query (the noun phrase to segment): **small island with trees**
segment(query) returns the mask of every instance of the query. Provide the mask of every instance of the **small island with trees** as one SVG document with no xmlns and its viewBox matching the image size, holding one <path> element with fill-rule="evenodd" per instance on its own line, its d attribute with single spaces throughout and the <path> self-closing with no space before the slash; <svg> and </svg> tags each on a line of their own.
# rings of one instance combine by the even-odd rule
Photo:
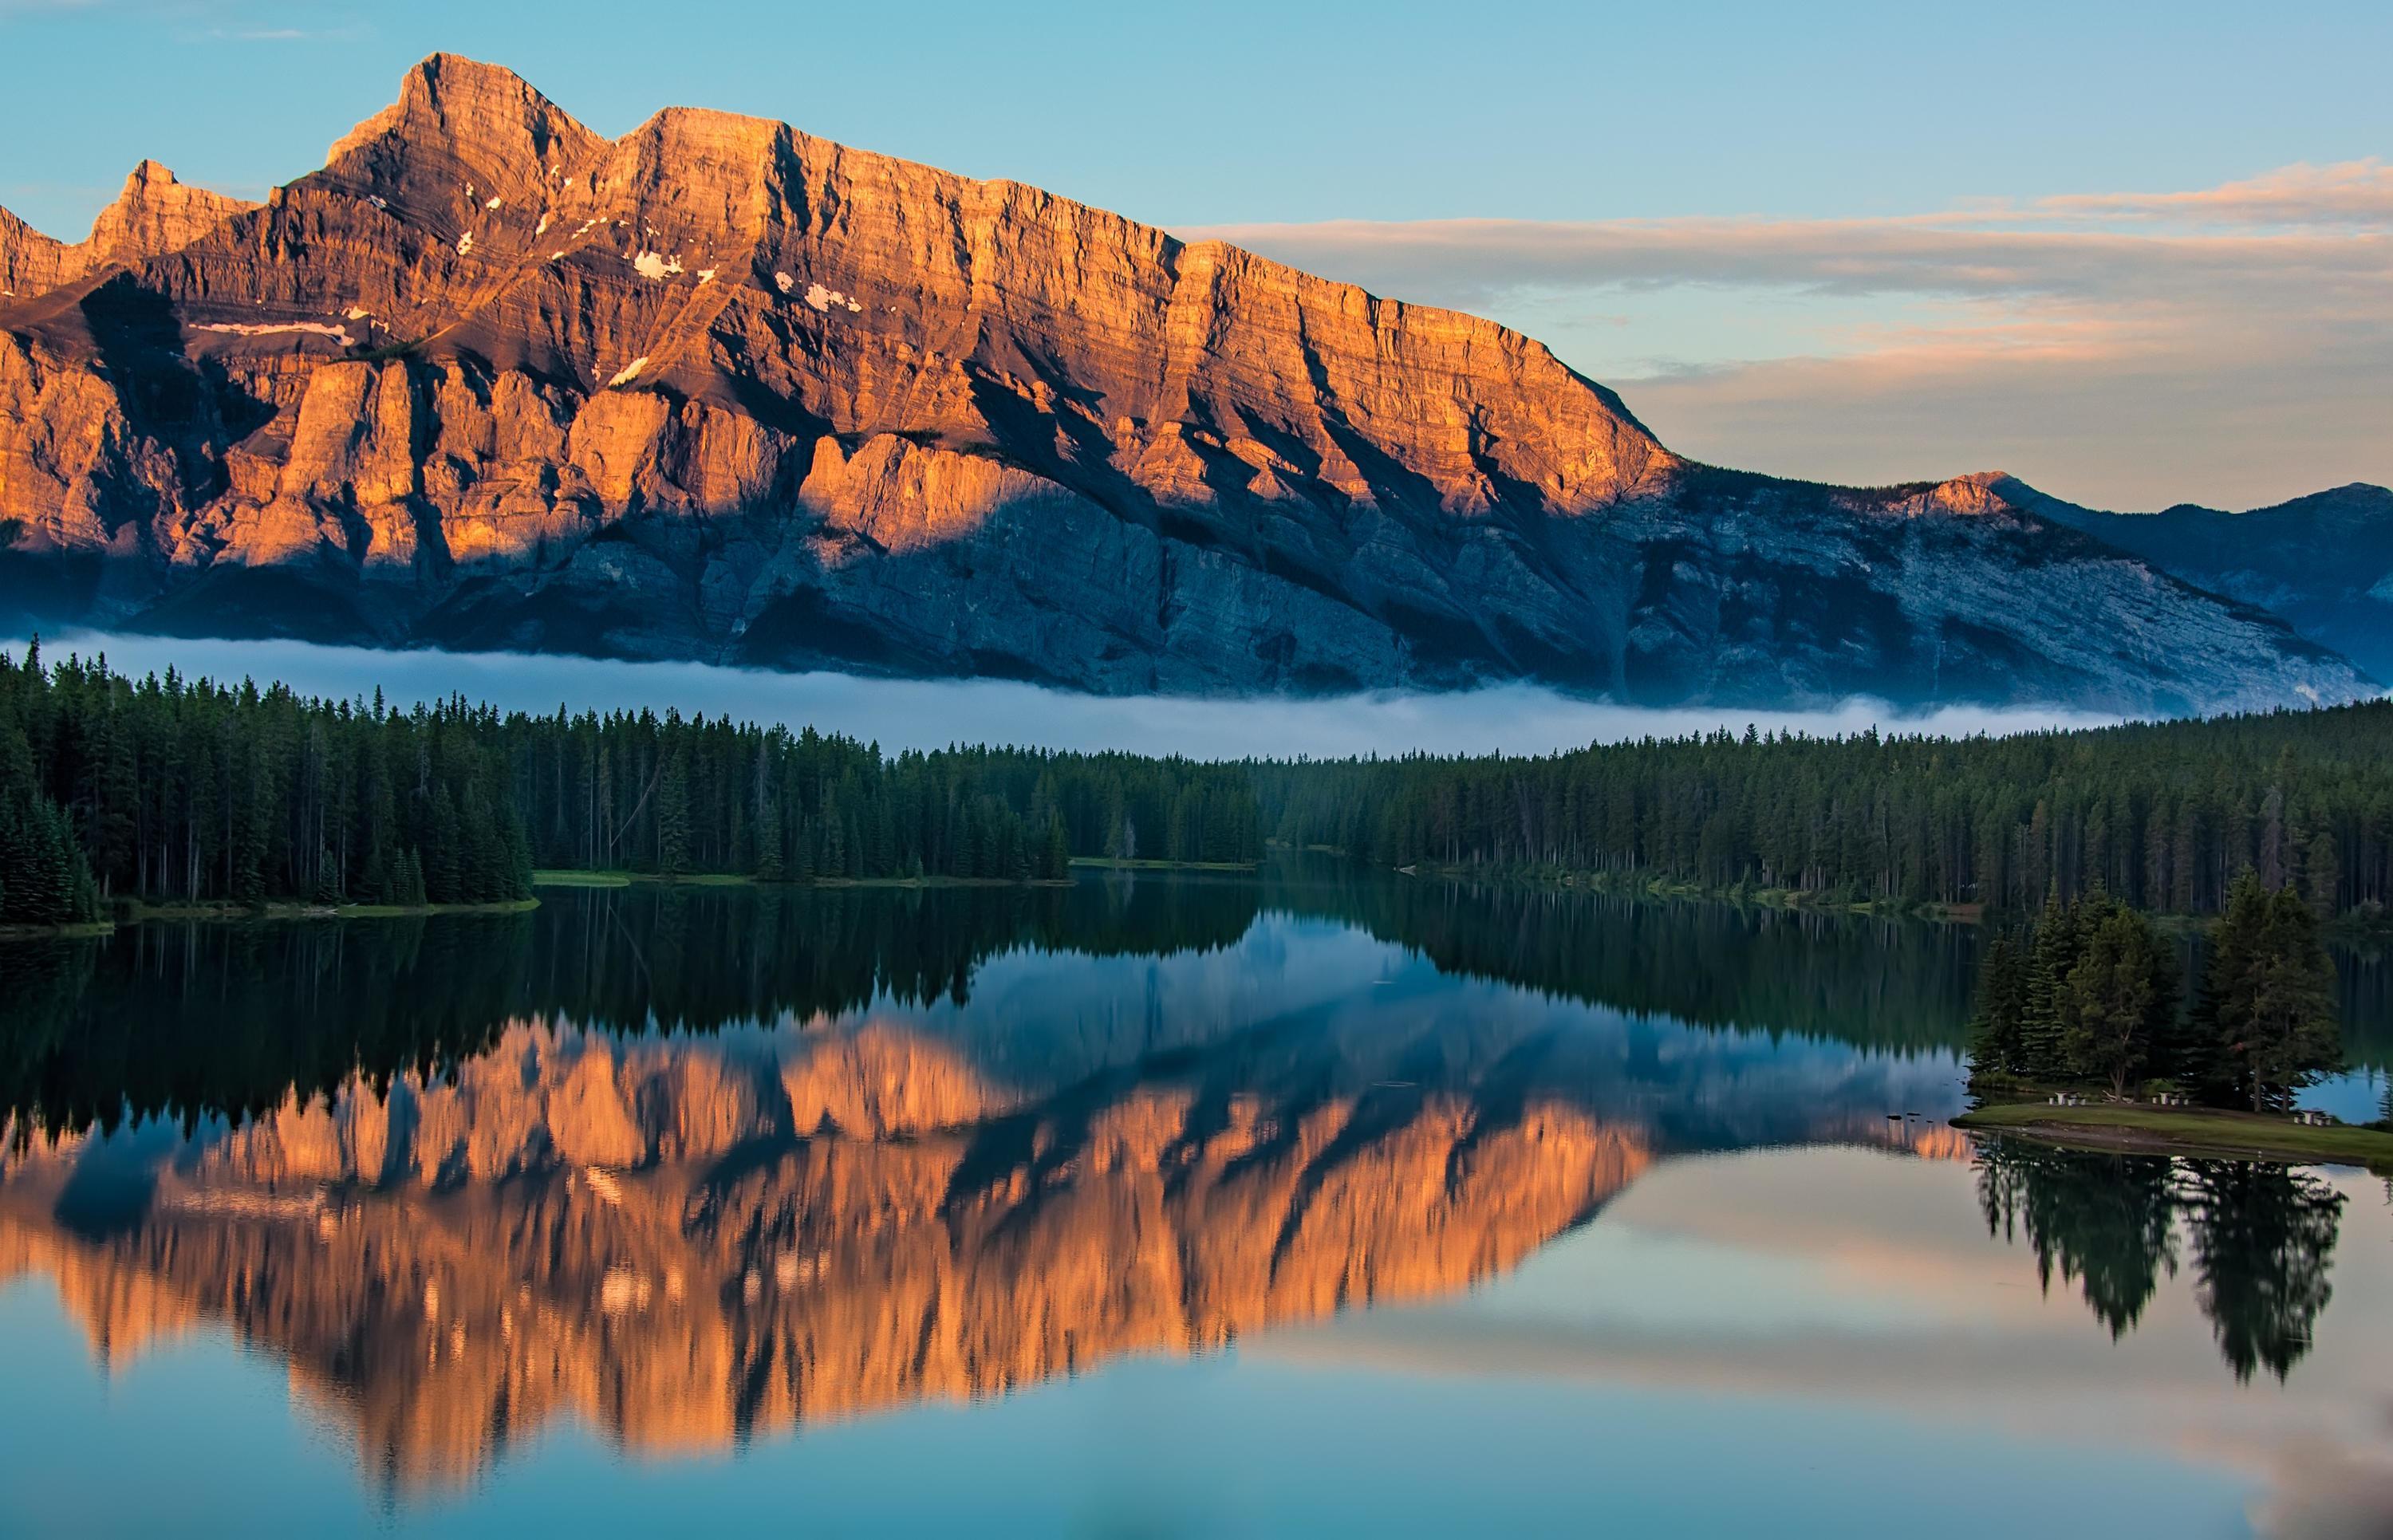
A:
<svg viewBox="0 0 2393 1540">
<path fill-rule="evenodd" d="M 1964 1129 L 2019 1131 L 2060 1142 L 2118 1148 L 2203 1150 L 2308 1159 L 2341 1159 L 2393 1168 L 2393 1132 L 2297 1118 L 2296 1093 L 2343 1064 L 2334 975 L 2313 906 L 2290 886 L 2269 887 L 2248 869 L 2232 883 L 2224 912 L 2205 939 L 2199 983 L 2188 999 L 2173 944 L 2152 920 L 2099 888 L 2066 901 L 2054 890 L 2032 924 L 1992 940 L 1983 961 L 1971 1031 L 1972 1090 L 1986 1104 L 1954 1121 Z"/>
</svg>

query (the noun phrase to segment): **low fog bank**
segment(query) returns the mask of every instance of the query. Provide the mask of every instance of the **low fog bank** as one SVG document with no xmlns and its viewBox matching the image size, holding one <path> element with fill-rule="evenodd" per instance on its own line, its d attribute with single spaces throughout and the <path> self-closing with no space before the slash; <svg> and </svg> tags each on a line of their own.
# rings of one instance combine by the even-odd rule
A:
<svg viewBox="0 0 2393 1540">
<path fill-rule="evenodd" d="M 457 695 L 527 712 L 645 708 L 807 726 L 879 743 L 885 751 L 983 742 L 1089 750 L 1111 749 L 1205 758 L 1338 756 L 1415 751 L 1539 753 L 1597 742 L 1747 726 L 1830 736 L 1869 728 L 1952 736 L 2107 724 L 2117 718 L 2052 708 L 1949 707 L 1908 716 L 1884 702 L 1857 698 L 1828 710 L 1772 711 L 1693 707 L 1653 710 L 1592 702 L 1523 685 L 1432 695 L 1364 695 L 1318 699 L 1089 697 L 1004 681 L 903 681 L 823 673 L 786 674 L 685 663 L 625 663 L 558 656 L 375 650 L 287 641 L 222 641 L 68 632 L 42 639 L 47 657 L 103 654 L 115 671 L 136 677 L 174 668 L 188 676 L 285 682 L 303 694 L 355 698 L 380 690 L 402 707 Z M 7 643 L 11 657 L 21 657 L 24 637 Z"/>
</svg>

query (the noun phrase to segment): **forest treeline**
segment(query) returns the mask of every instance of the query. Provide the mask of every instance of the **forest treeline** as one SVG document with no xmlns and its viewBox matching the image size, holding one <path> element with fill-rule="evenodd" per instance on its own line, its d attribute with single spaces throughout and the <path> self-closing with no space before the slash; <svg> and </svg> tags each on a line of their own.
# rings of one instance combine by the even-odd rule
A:
<svg viewBox="0 0 2393 1540">
<path fill-rule="evenodd" d="M 491 904 L 527 896 L 534 868 L 741 873 L 770 881 L 940 877 L 1019 881 L 1061 878 L 1072 855 L 1235 862 L 1257 859 L 1263 841 L 1246 767 L 1121 754 L 975 748 L 892 755 L 843 737 L 647 711 L 529 716 L 456 698 L 400 711 L 382 700 L 305 698 L 284 686 L 117 675 L 98 658 L 45 665 L 35 644 L 20 661 L 0 659 L 0 923 L 57 924 L 94 918 L 111 897 L 237 903 L 276 898 L 398 906 Z"/>
<path fill-rule="evenodd" d="M 2381 916 L 2393 891 L 2393 703 L 1962 740 L 1868 733 L 1838 738 L 1727 732 L 1540 755 L 1223 763 L 985 747 L 891 754 L 844 737 L 648 711 L 525 715 L 456 698 L 399 711 L 380 699 L 305 698 L 285 687 L 117 676 L 97 659 L 46 665 L 32 647 L 20 661 L 0 658 L 0 923 L 57 923 L 96 915 L 110 898 L 474 905 L 521 897 L 534 868 L 741 873 L 771 881 L 936 877 L 1017 881 L 1059 878 L 1074 856 L 1253 862 L 1266 843 L 1327 847 L 1377 866 L 1666 880 L 1722 891 L 1901 905 L 1976 905 L 2021 912 L 2099 890 L 2145 911 L 2214 915 L 2245 869 L 2328 912 Z"/>
<path fill-rule="evenodd" d="M 1344 850 L 1384 865 L 1665 878 L 1719 891 L 1770 891 L 1858 902 L 2033 910 L 2054 888 L 2065 902 L 2099 889 L 2143 910 L 2203 916 L 2222 912 L 2238 874 L 2250 868 L 2271 889 L 2290 883 L 2322 912 L 2381 915 L 2393 894 L 2393 701 L 2327 709 L 1958 739 L 1865 733 L 1835 739 L 1747 731 L 1636 741 L 1541 756 L 1432 757 L 1255 765 L 1258 795 L 1275 840 Z"/>
</svg>

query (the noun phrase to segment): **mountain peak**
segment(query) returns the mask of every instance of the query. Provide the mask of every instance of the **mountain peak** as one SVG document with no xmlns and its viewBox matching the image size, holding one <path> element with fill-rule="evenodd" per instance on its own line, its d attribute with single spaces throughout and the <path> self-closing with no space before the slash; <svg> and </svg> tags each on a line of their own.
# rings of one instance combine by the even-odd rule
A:
<svg viewBox="0 0 2393 1540">
<path fill-rule="evenodd" d="M 403 76 L 399 100 L 359 124 L 328 150 L 324 169 L 305 181 L 346 183 L 353 189 L 386 198 L 429 192 L 436 178 L 456 178 L 455 194 L 470 184 L 477 199 L 523 197 L 555 177 L 561 163 L 578 159 L 604 142 L 514 72 L 454 54 L 435 52 Z"/>
<path fill-rule="evenodd" d="M 246 201 L 184 184 L 163 163 L 146 157 L 128 174 L 117 198 L 98 214 L 85 241 L 69 245 L 34 229 L 0 209 L 0 293 L 10 298 L 37 295 L 103 269 L 180 250 L 229 216 L 257 206 Z"/>
<path fill-rule="evenodd" d="M 525 79 L 507 69 L 451 53 L 434 53 L 403 76 L 399 108 L 415 121 L 436 121 L 453 137 L 469 137 L 493 130 L 503 137 L 517 132 L 535 137 L 565 124 L 580 131 L 580 126 Z"/>
<path fill-rule="evenodd" d="M 144 159 L 128 175 L 117 199 L 98 215 L 85 245 L 92 268 L 132 261 L 181 249 L 229 216 L 257 206 L 252 202 L 181 183 L 171 169 L 153 159 Z"/>
</svg>

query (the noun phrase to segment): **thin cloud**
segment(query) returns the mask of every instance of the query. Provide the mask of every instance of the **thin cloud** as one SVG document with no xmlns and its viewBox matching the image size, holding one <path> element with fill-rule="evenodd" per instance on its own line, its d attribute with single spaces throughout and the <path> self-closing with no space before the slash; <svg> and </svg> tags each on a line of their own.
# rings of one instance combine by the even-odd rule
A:
<svg viewBox="0 0 2393 1540">
<path fill-rule="evenodd" d="M 2204 189 L 2169 193 L 2121 193 L 2054 196 L 2040 201 L 2035 209 L 2046 214 L 2137 219 L 2193 219 L 2204 222 L 2305 226 L 2360 225 L 2382 228 L 2393 224 L 2393 165 L 2374 157 L 2321 166 L 2297 163 L 2255 177 Z"/>
<path fill-rule="evenodd" d="M 2106 506 L 2258 505 L 2350 480 L 2393 481 L 2393 424 L 2384 405 L 2393 372 L 2393 166 L 2371 158 L 2321 166 L 2300 164 L 2190 192 L 2077 194 L 1868 218 L 1704 217 L 1577 222 L 1481 219 L 1218 227 L 1195 232 L 1399 297 L 1475 310 L 1538 331 L 1570 361 L 1617 387 L 1667 443 L 1703 459 L 1822 479 L 1875 482 L 2004 466 L 2059 494 Z M 1630 324 L 1597 326 L 1563 319 L 1626 311 Z"/>
<path fill-rule="evenodd" d="M 1381 223 L 1360 221 L 1217 227 L 1196 231 L 1328 276 L 1347 276 L 1399 297 L 1499 296 L 1519 290 L 1713 286 L 1787 289 L 1850 295 L 1913 294 L 1968 297 L 2046 294 L 2096 301 L 2122 297 L 2220 297 L 2255 288 L 2330 285 L 2337 295 L 2393 304 L 2393 232 L 2184 234 L 1933 227 L 1909 219 L 1790 220 L 1688 218 L 1672 220 L 1565 223 L 1478 219 Z"/>
</svg>

